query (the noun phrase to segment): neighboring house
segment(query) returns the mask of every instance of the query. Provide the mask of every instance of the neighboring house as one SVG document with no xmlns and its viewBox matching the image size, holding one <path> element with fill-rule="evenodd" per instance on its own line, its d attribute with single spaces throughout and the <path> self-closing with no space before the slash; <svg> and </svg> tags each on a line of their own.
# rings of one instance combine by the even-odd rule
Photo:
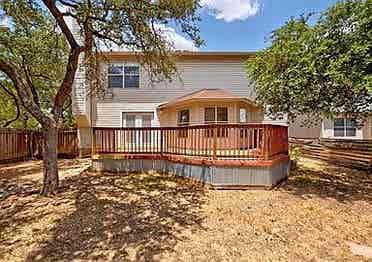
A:
<svg viewBox="0 0 372 262">
<path fill-rule="evenodd" d="M 107 74 L 107 90 L 104 98 L 89 100 L 89 92 L 84 81 L 84 69 L 80 68 L 74 86 L 74 107 L 80 136 L 82 150 L 90 151 L 89 127 L 145 127 L 168 126 L 180 126 L 200 124 L 223 123 L 269 123 L 274 121 L 266 120 L 261 108 L 254 103 L 255 94 L 253 83 L 247 77 L 244 64 L 253 54 L 249 52 L 190 52 L 184 51 L 177 54 L 177 66 L 179 77 L 175 76 L 173 81 L 151 82 L 148 73 L 145 68 L 140 66 L 134 53 L 128 52 L 108 52 L 103 54 L 105 62 L 103 67 Z"/>
<path fill-rule="evenodd" d="M 324 119 L 320 123 L 312 125 L 309 127 L 303 126 L 303 118 L 298 118 L 295 122 L 290 124 L 288 129 L 289 137 L 295 138 L 316 139 L 320 138 L 329 139 L 336 139 L 359 140 L 367 140 L 372 139 L 372 116 L 367 117 L 361 125 L 357 125 L 357 122 L 353 119 L 348 118 L 340 116 L 333 119 Z"/>
</svg>

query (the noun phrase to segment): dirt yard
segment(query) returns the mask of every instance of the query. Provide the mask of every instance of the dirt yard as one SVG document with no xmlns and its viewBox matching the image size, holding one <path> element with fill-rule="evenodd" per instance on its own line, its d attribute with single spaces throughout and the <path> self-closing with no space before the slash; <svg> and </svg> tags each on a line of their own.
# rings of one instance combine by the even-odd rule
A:
<svg viewBox="0 0 372 262">
<path fill-rule="evenodd" d="M 218 191 L 209 190 L 185 180 L 166 175 L 154 174 L 98 174 L 83 170 L 89 165 L 89 160 L 62 160 L 60 164 L 61 176 L 61 188 L 59 194 L 51 199 L 38 196 L 42 178 L 39 161 L 0 166 L 0 261 L 101 260 L 106 261 L 300 261 L 368 261 L 368 256 L 360 256 L 352 254 L 350 244 L 356 246 L 356 251 L 368 253 L 372 244 L 372 175 L 361 171 L 346 169 L 308 160 L 302 160 L 297 171 L 292 173 L 288 181 L 271 191 L 258 190 L 236 191 L 232 190 Z"/>
</svg>

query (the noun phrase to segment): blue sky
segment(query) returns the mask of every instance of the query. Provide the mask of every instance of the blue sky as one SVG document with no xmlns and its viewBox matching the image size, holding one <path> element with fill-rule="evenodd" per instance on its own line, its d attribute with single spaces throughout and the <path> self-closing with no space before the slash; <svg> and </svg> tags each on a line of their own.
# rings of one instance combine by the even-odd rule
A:
<svg viewBox="0 0 372 262">
<path fill-rule="evenodd" d="M 222 51 L 255 51 L 263 49 L 268 45 L 267 40 L 271 32 L 281 26 L 292 17 L 298 17 L 302 14 L 306 14 L 312 12 L 322 12 L 337 2 L 337 0 L 200 0 L 201 8 L 200 12 L 202 20 L 200 24 L 201 36 L 205 43 L 199 50 Z M 165 36 L 174 43 L 175 49 L 186 50 L 196 50 L 192 42 L 177 32 L 179 31 L 169 26 L 159 25 L 159 30 L 163 31 Z M 0 18 L 0 24 L 7 24 L 7 19 Z M 124 46 L 118 49 L 125 49 Z"/>
<path fill-rule="evenodd" d="M 216 50 L 251 51 L 260 50 L 268 45 L 265 41 L 272 31 L 282 25 L 293 16 L 297 17 L 304 13 L 325 11 L 324 10 L 338 1 L 334 0 L 256 0 L 203 0 L 202 3 L 204 7 L 201 12 L 202 21 L 200 25 L 201 35 L 206 42 L 205 46 L 199 48 L 202 50 Z"/>
</svg>

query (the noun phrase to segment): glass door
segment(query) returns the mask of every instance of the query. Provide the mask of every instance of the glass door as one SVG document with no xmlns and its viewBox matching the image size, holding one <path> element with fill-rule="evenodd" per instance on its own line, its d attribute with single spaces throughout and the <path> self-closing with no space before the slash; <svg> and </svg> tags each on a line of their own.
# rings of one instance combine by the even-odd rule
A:
<svg viewBox="0 0 372 262">
<path fill-rule="evenodd" d="M 151 145 L 151 130 L 137 130 L 127 130 L 125 133 L 125 146 L 129 151 L 134 152 L 134 151 L 141 152 L 145 152 L 147 147 L 148 149 Z M 152 127 L 153 113 L 133 112 L 123 112 L 123 127 L 133 128 L 146 127 Z"/>
</svg>

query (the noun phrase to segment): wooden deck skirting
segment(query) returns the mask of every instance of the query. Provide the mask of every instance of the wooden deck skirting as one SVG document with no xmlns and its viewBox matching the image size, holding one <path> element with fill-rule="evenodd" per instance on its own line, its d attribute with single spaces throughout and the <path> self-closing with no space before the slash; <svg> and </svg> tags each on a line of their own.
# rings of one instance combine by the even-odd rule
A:
<svg viewBox="0 0 372 262">
<path fill-rule="evenodd" d="M 93 153 L 92 158 L 97 160 L 102 159 L 121 159 L 125 160 L 138 159 L 166 160 L 170 161 L 195 165 L 203 165 L 221 167 L 229 166 L 230 167 L 270 167 L 281 161 L 286 161 L 289 159 L 288 154 L 288 140 L 287 127 L 285 126 L 266 124 L 215 124 L 211 125 L 205 125 L 174 127 L 125 128 L 111 128 L 95 127 L 93 130 Z"/>
</svg>

